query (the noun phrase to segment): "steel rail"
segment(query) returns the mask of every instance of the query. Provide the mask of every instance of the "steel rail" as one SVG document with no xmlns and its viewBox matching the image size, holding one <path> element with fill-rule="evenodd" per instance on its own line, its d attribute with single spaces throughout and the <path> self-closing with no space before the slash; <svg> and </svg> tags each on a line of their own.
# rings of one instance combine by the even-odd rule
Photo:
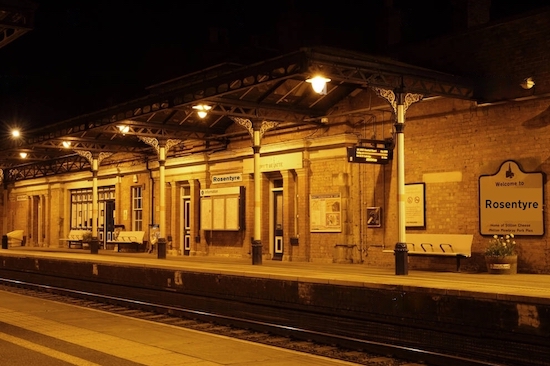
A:
<svg viewBox="0 0 550 366">
<path fill-rule="evenodd" d="M 274 336 L 285 337 L 291 339 L 312 341 L 322 345 L 330 345 L 344 348 L 348 350 L 366 352 L 381 355 L 390 355 L 395 358 L 410 361 L 422 362 L 427 365 L 440 366 L 503 366 L 504 364 L 490 362 L 436 352 L 410 347 L 356 338 L 312 330 L 304 328 L 225 315 L 208 311 L 203 311 L 177 306 L 172 306 L 145 301 L 91 292 L 4 278 L 0 278 L 0 284 L 14 288 L 20 288 L 41 293 L 48 293 L 73 298 L 84 299 L 93 303 L 108 304 L 134 309 L 144 310 L 158 314 L 168 314 L 172 316 L 241 329 L 248 329 Z"/>
</svg>

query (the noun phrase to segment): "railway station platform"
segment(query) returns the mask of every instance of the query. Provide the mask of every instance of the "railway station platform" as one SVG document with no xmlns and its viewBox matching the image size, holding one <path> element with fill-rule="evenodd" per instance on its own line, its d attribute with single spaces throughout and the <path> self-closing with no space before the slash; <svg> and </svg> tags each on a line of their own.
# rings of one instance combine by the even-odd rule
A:
<svg viewBox="0 0 550 366">
<path fill-rule="evenodd" d="M 249 259 L 220 257 L 190 256 L 169 256 L 165 259 L 158 259 L 155 254 L 141 253 L 120 253 L 109 250 L 99 250 L 99 254 L 90 254 L 89 250 L 35 247 L 13 247 L 6 250 L 0 248 L 0 254 L 7 253 L 15 255 L 24 255 L 72 260 L 92 260 L 102 262 L 139 265 L 151 267 L 197 270 L 212 273 L 257 277 L 291 279 L 302 281 L 324 282 L 330 284 L 350 284 L 367 287 L 404 286 L 418 287 L 449 292 L 461 296 L 502 299 L 509 300 L 516 298 L 529 298 L 536 303 L 550 304 L 550 275 L 527 274 L 501 275 L 483 273 L 424 271 L 426 270 L 409 270 L 408 275 L 396 275 L 393 268 L 374 268 L 359 264 L 318 263 L 263 260 L 262 265 L 253 265 Z"/>
<path fill-rule="evenodd" d="M 393 268 L 374 268 L 359 264 L 295 262 L 264 260 L 261 265 L 253 265 L 250 259 L 218 257 L 167 257 L 161 260 L 153 253 L 120 253 L 102 250 L 92 255 L 89 250 L 27 247 L 12 247 L 0 250 L 0 276 L 18 272 L 22 279 L 51 274 L 50 282 L 62 277 L 93 282 L 103 290 L 114 284 L 134 288 L 159 290 L 168 303 L 195 302 L 212 306 L 203 299 L 215 299 L 230 304 L 222 309 L 231 317 L 254 317 L 254 321 L 265 322 L 275 318 L 283 320 L 288 327 L 301 327 L 310 316 L 308 324 L 312 332 L 324 332 L 328 328 L 342 337 L 367 339 L 371 342 L 395 342 L 406 347 L 426 349 L 430 352 L 444 352 L 472 358 L 484 358 L 499 365 L 530 366 L 547 365 L 550 352 L 550 275 L 525 274 L 499 275 L 485 273 L 447 272 L 409 270 L 408 275 L 396 275 Z"/>
</svg>

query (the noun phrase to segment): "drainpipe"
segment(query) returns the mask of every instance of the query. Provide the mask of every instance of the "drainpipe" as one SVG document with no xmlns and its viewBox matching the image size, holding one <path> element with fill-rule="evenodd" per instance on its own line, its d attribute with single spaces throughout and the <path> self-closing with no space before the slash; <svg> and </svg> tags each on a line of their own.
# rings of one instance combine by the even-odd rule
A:
<svg viewBox="0 0 550 366">
<path fill-rule="evenodd" d="M 147 158 L 146 163 L 146 168 L 149 172 L 150 185 L 149 194 L 150 198 L 149 200 L 151 208 L 150 221 L 150 226 L 154 224 L 154 180 L 152 170 L 149 166 L 149 161 Z"/>
</svg>

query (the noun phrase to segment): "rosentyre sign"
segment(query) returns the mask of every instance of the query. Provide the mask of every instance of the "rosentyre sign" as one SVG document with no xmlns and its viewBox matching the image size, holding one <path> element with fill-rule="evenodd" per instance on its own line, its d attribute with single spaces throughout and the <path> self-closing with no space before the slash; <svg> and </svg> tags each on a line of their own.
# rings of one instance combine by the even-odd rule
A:
<svg viewBox="0 0 550 366">
<path fill-rule="evenodd" d="M 485 235 L 497 235 L 513 233 L 515 235 L 544 235 L 544 227 L 543 209 L 544 203 L 544 172 L 525 173 L 515 161 L 510 160 L 504 162 L 497 173 L 493 175 L 479 176 L 479 200 L 480 234 Z"/>
</svg>

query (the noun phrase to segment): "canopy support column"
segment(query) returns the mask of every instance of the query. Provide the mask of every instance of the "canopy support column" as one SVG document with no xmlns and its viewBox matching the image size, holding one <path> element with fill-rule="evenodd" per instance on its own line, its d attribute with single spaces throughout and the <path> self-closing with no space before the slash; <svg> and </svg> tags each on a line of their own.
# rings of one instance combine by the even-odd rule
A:
<svg viewBox="0 0 550 366">
<path fill-rule="evenodd" d="M 99 245 L 98 236 L 98 214 L 99 210 L 98 197 L 98 171 L 102 160 L 114 154 L 101 152 L 102 153 L 93 153 L 89 151 L 83 151 L 77 150 L 76 153 L 88 160 L 91 166 L 92 176 L 92 239 L 90 243 L 90 248 L 91 254 L 98 254 Z"/>
<path fill-rule="evenodd" d="M 262 226 L 261 178 L 262 179 L 260 164 L 261 157 L 260 153 L 261 147 L 261 139 L 266 131 L 277 126 L 279 122 L 256 120 L 252 122 L 248 119 L 234 117 L 230 117 L 238 124 L 247 129 L 251 137 L 252 141 L 254 156 L 254 233 L 251 252 L 253 266 L 262 264 L 262 260 L 263 248 L 261 240 Z"/>
<path fill-rule="evenodd" d="M 418 94 L 405 93 L 402 89 L 390 90 L 377 88 L 373 88 L 379 96 L 387 100 L 393 108 L 396 119 L 395 126 L 397 157 L 397 189 L 398 195 L 397 199 L 398 207 L 398 241 L 395 246 L 394 250 L 395 258 L 395 275 L 408 275 L 408 251 L 406 241 L 406 215 L 405 206 L 406 202 L 405 189 L 405 173 L 404 144 L 405 140 L 404 135 L 406 109 L 412 104 L 421 100 L 424 95 Z"/>
<path fill-rule="evenodd" d="M 145 137 L 139 137 L 142 141 L 155 148 L 158 156 L 159 166 L 159 195 L 160 201 L 159 224 L 159 237 L 157 243 L 157 259 L 165 259 L 167 248 L 166 249 L 167 241 L 166 230 L 167 226 L 166 215 L 166 193 L 165 170 L 166 157 L 170 148 L 182 142 L 181 140 L 171 139 L 163 140 L 159 140 L 155 138 Z"/>
</svg>

